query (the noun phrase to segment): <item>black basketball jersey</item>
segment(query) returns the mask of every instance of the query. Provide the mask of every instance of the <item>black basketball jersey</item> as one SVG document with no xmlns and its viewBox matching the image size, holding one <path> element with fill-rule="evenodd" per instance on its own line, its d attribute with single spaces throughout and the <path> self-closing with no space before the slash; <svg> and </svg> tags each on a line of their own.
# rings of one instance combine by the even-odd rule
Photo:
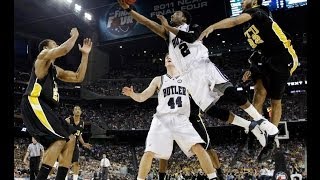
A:
<svg viewBox="0 0 320 180">
<path fill-rule="evenodd" d="M 78 139 L 79 137 L 82 133 L 84 129 L 84 123 L 80 118 L 80 122 L 76 125 L 74 121 L 74 119 L 72 116 L 70 119 L 70 124 L 76 129 L 76 133 L 74 134 L 76 137 L 77 143 L 79 142 Z"/>
<path fill-rule="evenodd" d="M 266 56 L 270 56 L 288 51 L 287 48 L 291 46 L 291 41 L 286 34 L 278 25 L 272 18 L 270 14 L 264 9 L 259 7 L 251 8 L 243 11 L 243 13 L 247 13 L 251 15 L 252 19 L 245 23 L 243 28 L 244 32 L 244 36 L 247 38 L 248 42 L 252 48 L 260 51 Z"/>
<path fill-rule="evenodd" d="M 51 65 L 48 70 L 48 74 L 42 79 L 41 80 L 36 78 L 35 71 L 35 67 L 33 67 L 29 81 L 28 85 L 24 94 L 24 96 L 38 97 L 39 98 L 46 102 L 49 106 L 53 107 L 57 105 L 58 105 L 59 99 L 58 87 L 56 82 L 55 81 L 56 74 L 56 70 L 53 65 Z"/>
</svg>

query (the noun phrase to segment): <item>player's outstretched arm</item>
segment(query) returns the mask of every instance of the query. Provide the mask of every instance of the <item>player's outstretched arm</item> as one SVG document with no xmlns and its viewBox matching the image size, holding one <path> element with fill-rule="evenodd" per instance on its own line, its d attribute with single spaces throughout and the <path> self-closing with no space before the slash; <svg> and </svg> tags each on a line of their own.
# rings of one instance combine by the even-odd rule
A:
<svg viewBox="0 0 320 180">
<path fill-rule="evenodd" d="M 156 91 L 160 86 L 161 78 L 162 77 L 158 76 L 154 78 L 149 85 L 143 92 L 139 93 L 135 93 L 133 90 L 133 86 L 129 87 L 123 87 L 122 92 L 122 94 L 130 97 L 134 100 L 138 102 L 143 102 L 150 98 Z"/>
<path fill-rule="evenodd" d="M 81 63 L 80 64 L 76 72 L 65 70 L 57 66 L 55 66 L 57 71 L 57 78 L 65 82 L 77 83 L 82 82 L 85 76 L 86 71 L 88 63 L 88 57 L 92 47 L 92 42 L 90 38 L 86 38 L 83 42 L 83 46 L 81 47 L 80 43 L 79 45 L 79 49 L 82 53 Z"/>
<path fill-rule="evenodd" d="M 207 38 L 211 32 L 212 33 L 214 30 L 223 29 L 231 28 L 233 27 L 241 24 L 248 21 L 252 18 L 250 14 L 246 13 L 243 13 L 236 17 L 227 18 L 220 21 L 211 25 L 203 31 L 198 39 L 198 40 L 202 40 L 205 36 Z"/>
<path fill-rule="evenodd" d="M 118 0 L 119 5 L 125 10 L 139 23 L 145 26 L 155 33 L 160 36 L 164 39 L 166 40 L 168 38 L 168 34 L 164 27 L 163 27 L 159 24 L 156 22 L 149 19 L 135 11 L 129 8 L 131 7 L 127 4 L 126 4 L 124 0 Z"/>
<path fill-rule="evenodd" d="M 62 56 L 66 55 L 74 46 L 77 39 L 79 35 L 77 28 L 72 28 L 70 32 L 70 35 L 71 37 L 59 46 L 56 47 L 48 50 L 40 53 L 39 56 L 43 56 L 42 55 L 44 56 L 39 59 L 55 59 Z"/>
</svg>

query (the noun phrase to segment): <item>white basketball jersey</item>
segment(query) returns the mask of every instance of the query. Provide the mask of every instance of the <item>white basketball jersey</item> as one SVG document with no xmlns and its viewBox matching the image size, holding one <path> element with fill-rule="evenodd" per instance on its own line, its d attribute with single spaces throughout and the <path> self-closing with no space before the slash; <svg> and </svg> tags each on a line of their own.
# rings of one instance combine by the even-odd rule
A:
<svg viewBox="0 0 320 180">
<path fill-rule="evenodd" d="M 188 118 L 190 114 L 190 101 L 188 92 L 183 79 L 181 76 L 177 77 L 171 77 L 167 74 L 161 76 L 161 85 L 160 89 L 158 93 L 158 105 L 156 109 L 156 114 L 154 114 L 158 116 L 170 114 L 181 114 L 186 115 Z"/>
<path fill-rule="evenodd" d="M 169 54 L 172 61 L 175 66 L 182 74 L 190 70 L 191 67 L 197 66 L 197 63 L 209 58 L 208 51 L 208 50 L 202 43 L 202 41 L 196 41 L 192 43 L 185 42 L 180 39 L 176 37 L 176 35 L 170 32 L 169 33 Z M 185 24 L 184 24 L 176 28 L 182 31 L 189 32 L 189 25 Z"/>
</svg>

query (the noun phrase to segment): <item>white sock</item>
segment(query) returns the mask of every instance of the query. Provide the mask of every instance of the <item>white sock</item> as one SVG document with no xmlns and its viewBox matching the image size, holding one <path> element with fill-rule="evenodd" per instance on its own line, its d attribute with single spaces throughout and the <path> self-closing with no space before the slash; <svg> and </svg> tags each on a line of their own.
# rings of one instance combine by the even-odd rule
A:
<svg viewBox="0 0 320 180">
<path fill-rule="evenodd" d="M 240 117 L 236 115 L 235 116 L 233 121 L 234 122 L 230 123 L 241 127 L 248 128 L 251 123 L 251 122 Z"/>
<path fill-rule="evenodd" d="M 137 176 L 137 180 L 143 180 L 145 179 L 138 178 Z"/>
<path fill-rule="evenodd" d="M 218 177 L 217 176 L 215 171 L 214 173 L 208 174 L 207 173 L 207 177 L 210 179 Z"/>
<path fill-rule="evenodd" d="M 78 175 L 74 174 L 73 175 L 73 180 L 78 180 Z"/>
<path fill-rule="evenodd" d="M 65 178 L 65 180 L 68 180 L 68 173 Z"/>
<path fill-rule="evenodd" d="M 263 117 L 254 107 L 252 104 L 247 108 L 243 110 L 250 115 L 253 119 L 257 121 L 258 120 L 262 119 Z"/>
</svg>

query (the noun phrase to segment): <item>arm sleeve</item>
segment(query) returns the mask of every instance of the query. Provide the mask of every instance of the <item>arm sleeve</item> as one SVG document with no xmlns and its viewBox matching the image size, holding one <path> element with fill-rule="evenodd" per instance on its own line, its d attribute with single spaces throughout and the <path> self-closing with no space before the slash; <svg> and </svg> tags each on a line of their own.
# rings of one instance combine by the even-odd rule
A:
<svg viewBox="0 0 320 180">
<path fill-rule="evenodd" d="M 200 26 L 196 24 L 194 24 L 194 25 L 190 27 L 189 32 L 187 32 L 179 30 L 178 35 L 177 33 L 177 37 L 186 42 L 191 43 L 195 42 L 198 38 L 200 35 L 202 30 Z"/>
</svg>

